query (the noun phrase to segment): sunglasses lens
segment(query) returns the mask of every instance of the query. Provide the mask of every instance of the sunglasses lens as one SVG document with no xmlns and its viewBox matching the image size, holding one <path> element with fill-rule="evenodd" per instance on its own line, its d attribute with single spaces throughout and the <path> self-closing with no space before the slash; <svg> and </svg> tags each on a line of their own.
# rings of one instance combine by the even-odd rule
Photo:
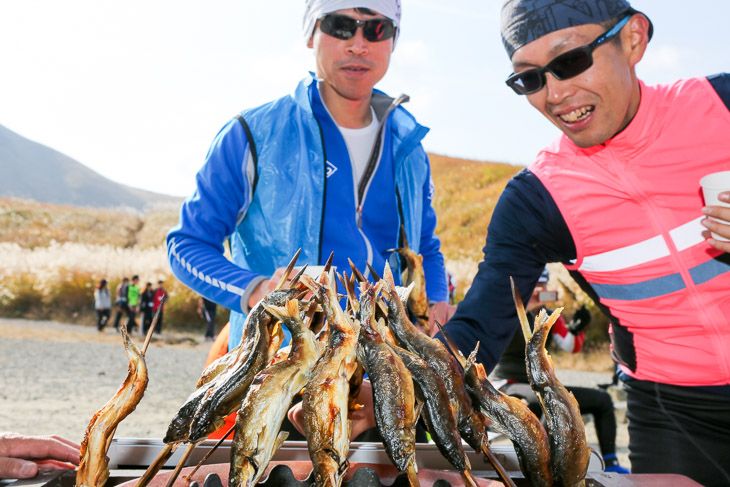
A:
<svg viewBox="0 0 730 487">
<path fill-rule="evenodd" d="M 387 19 L 372 19 L 374 20 L 369 20 L 364 23 L 363 32 L 363 37 L 370 42 L 377 42 L 386 40 L 394 36 L 395 28 L 393 22 Z"/>
<path fill-rule="evenodd" d="M 529 94 L 537 91 L 541 89 L 543 85 L 543 79 L 539 70 L 535 69 L 529 70 L 514 74 L 508 78 L 507 83 L 517 94 Z"/>
<path fill-rule="evenodd" d="M 342 40 L 347 40 L 352 38 L 355 34 L 359 25 L 363 26 L 363 37 L 370 42 L 377 42 L 386 40 L 393 37 L 396 29 L 394 23 L 388 19 L 374 19 L 366 21 L 359 21 L 350 17 L 339 15 L 328 14 L 321 19 L 320 30 L 326 34 Z"/>
<path fill-rule="evenodd" d="M 357 28 L 357 24 L 356 20 L 346 16 L 338 15 L 326 15 L 321 19 L 320 29 L 326 34 L 342 40 L 346 40 L 352 38 L 355 34 Z"/>
<path fill-rule="evenodd" d="M 555 58 L 546 68 L 560 80 L 572 78 L 582 73 L 592 66 L 593 61 L 591 49 L 588 45 L 580 48 L 569 51 Z"/>
</svg>

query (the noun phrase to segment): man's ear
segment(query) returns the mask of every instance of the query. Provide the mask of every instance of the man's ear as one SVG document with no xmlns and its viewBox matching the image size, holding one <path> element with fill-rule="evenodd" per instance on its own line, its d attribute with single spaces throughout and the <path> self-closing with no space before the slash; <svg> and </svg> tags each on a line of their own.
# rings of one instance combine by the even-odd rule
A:
<svg viewBox="0 0 730 487">
<path fill-rule="evenodd" d="M 649 31 L 650 25 L 649 21 L 643 14 L 637 13 L 632 16 L 627 25 L 626 30 L 622 36 L 622 45 L 627 52 L 629 61 L 632 67 L 634 66 L 642 59 L 649 41 Z"/>
</svg>

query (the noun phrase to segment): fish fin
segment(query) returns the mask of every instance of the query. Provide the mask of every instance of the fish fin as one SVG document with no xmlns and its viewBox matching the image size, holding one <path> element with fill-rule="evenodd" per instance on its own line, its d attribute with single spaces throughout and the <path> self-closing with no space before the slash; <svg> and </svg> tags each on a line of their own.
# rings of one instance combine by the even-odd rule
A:
<svg viewBox="0 0 730 487">
<path fill-rule="evenodd" d="M 373 281 L 377 281 L 381 280 L 381 278 L 378 273 L 372 266 L 368 261 L 367 263 L 367 267 L 371 275 L 372 275 Z"/>
<path fill-rule="evenodd" d="M 288 437 L 289 436 L 289 432 L 285 431 L 281 431 L 277 436 L 274 447 L 272 453 L 274 453 L 280 449 L 282 445 Z"/>
<path fill-rule="evenodd" d="M 278 290 L 282 287 L 287 280 L 289 275 L 293 269 L 299 256 L 301 252 L 301 247 L 294 255 L 287 266 L 286 270 L 284 274 L 277 285 L 275 289 Z"/>
<path fill-rule="evenodd" d="M 415 415 L 416 421 L 417 423 L 418 419 L 421 415 L 424 406 L 424 402 L 417 399 L 416 398 L 415 405 L 414 409 L 415 411 Z"/>
<path fill-rule="evenodd" d="M 467 487 L 477 487 L 477 485 L 476 481 L 468 468 L 462 472 L 461 473 L 462 478 L 464 481 L 464 485 Z M 467 457 L 467 461 L 468 463 L 468 459 Z"/>
<path fill-rule="evenodd" d="M 379 281 L 385 283 L 386 292 L 391 292 L 391 290 L 395 288 L 395 284 L 392 271 L 388 262 L 387 259 L 384 267 L 383 278 Z"/>
<path fill-rule="evenodd" d="M 456 357 L 457 361 L 461 364 L 462 368 L 466 369 L 467 367 L 468 361 L 464 359 L 463 355 L 449 334 L 445 330 L 439 321 L 435 319 L 435 323 L 436 323 L 441 333 L 445 340 L 447 346 L 451 353 Z M 479 344 L 477 342 L 477 346 L 472 353 L 473 356 L 478 348 Z M 471 354 L 469 358 L 471 359 Z"/>
<path fill-rule="evenodd" d="M 401 224 L 400 229 L 399 242 L 402 248 L 409 249 L 410 249 L 408 240 L 406 232 L 403 224 Z"/>
<path fill-rule="evenodd" d="M 354 264 L 351 259 L 347 258 L 353 272 L 353 274 L 359 282 L 367 282 L 367 280 L 364 276 L 357 268 Z"/>
<path fill-rule="evenodd" d="M 524 305 L 521 297 L 514 282 L 513 276 L 510 276 L 510 282 L 512 291 L 513 299 L 514 300 L 518 316 L 526 342 L 529 341 L 532 335 L 532 331 L 530 328 Z"/>
<path fill-rule="evenodd" d="M 409 483 L 411 487 L 420 487 L 420 482 L 417 475 L 418 470 L 416 465 L 415 458 L 412 458 L 406 470 Z"/>
<path fill-rule="evenodd" d="M 398 297 L 405 307 L 407 305 L 408 299 L 415 286 L 415 282 L 411 282 L 407 287 L 399 286 L 395 286 L 395 290 Z"/>
<path fill-rule="evenodd" d="M 334 251 L 332 251 L 329 256 L 325 264 L 323 271 L 324 274 L 328 274 L 330 271 L 332 267 L 333 255 L 334 257 Z"/>
</svg>

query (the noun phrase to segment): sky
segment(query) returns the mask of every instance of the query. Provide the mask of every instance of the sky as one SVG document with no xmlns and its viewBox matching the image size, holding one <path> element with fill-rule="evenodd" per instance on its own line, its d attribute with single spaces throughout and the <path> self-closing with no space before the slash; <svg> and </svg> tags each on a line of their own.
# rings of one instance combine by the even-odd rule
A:
<svg viewBox="0 0 730 487">
<path fill-rule="evenodd" d="M 303 0 L 64 0 L 0 0 L 0 125 L 69 156 L 113 181 L 166 194 L 186 197 L 195 189 L 195 176 L 217 131 L 236 113 L 292 92 L 298 81 L 314 68 L 312 52 L 306 46 L 301 33 Z M 558 136 L 558 130 L 503 83 L 512 70 L 499 36 L 500 0 L 402 0 L 403 15 L 400 38 L 392 57 L 389 72 L 377 87 L 394 96 L 404 92 L 412 98 L 405 107 L 431 130 L 422 143 L 427 151 L 460 158 L 528 165 L 540 149 Z M 649 85 L 683 78 L 730 71 L 730 54 L 727 37 L 730 3 L 726 0 L 633 0 L 631 5 L 647 14 L 654 24 L 655 35 L 636 71 Z"/>
</svg>

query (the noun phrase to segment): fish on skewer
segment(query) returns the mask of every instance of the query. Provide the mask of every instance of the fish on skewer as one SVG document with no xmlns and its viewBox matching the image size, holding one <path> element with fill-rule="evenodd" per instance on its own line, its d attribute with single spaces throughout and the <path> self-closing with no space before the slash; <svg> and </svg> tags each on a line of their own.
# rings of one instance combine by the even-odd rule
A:
<svg viewBox="0 0 730 487">
<path fill-rule="evenodd" d="M 511 278 L 512 291 L 518 315 L 526 343 L 527 374 L 531 388 L 538 398 L 545 416 L 550 444 L 552 473 L 556 485 L 571 487 L 585 485 L 585 478 L 590 459 L 590 448 L 587 446 L 585 428 L 576 399 L 562 384 L 556 376 L 552 360 L 545 347 L 551 328 L 559 316 L 562 308 L 557 309 L 548 317 L 546 310 L 541 310 L 534 323 L 534 332 L 530 327 L 523 303 L 514 283 Z"/>
<path fill-rule="evenodd" d="M 268 355 L 276 350 L 270 346 L 272 328 L 276 325 L 277 318 L 272 317 L 268 310 L 272 306 L 280 306 L 295 296 L 300 296 L 303 292 L 295 288 L 270 292 L 260 303 L 261 307 L 255 307 L 251 314 L 251 327 L 247 329 L 246 343 L 242 343 L 241 358 L 246 353 L 245 360 L 239 360 L 240 367 L 235 366 L 229 369 L 215 380 L 215 386 L 201 401 L 190 424 L 190 429 L 188 441 L 195 442 L 205 439 L 209 434 L 218 429 L 224 424 L 226 416 L 239 408 L 242 400 L 246 393 L 256 374 L 262 370 L 273 356 Z"/>
<path fill-rule="evenodd" d="M 411 487 L 419 486 L 415 453 L 415 429 L 419 414 L 415 405 L 415 392 L 412 378 L 402 359 L 397 355 L 376 330 L 374 320 L 376 295 L 379 287 L 363 282 L 361 289 L 359 311 L 361 325 L 357 351 L 358 360 L 368 375 L 372 386 L 374 413 L 377 425 L 382 437 L 386 452 L 394 465 L 401 472 L 406 471 Z"/>
<path fill-rule="evenodd" d="M 424 405 L 422 415 L 432 439 L 441 453 L 462 476 L 465 486 L 477 486 L 471 473 L 471 466 L 462 445 L 454 413 L 451 407 L 450 400 L 443 380 L 426 362 L 416 355 L 394 344 L 390 344 L 393 349 L 400 357 L 412 375 L 417 399 Z"/>
<path fill-rule="evenodd" d="M 401 345 L 427 362 L 443 379 L 450 397 L 457 420 L 457 426 L 461 436 L 475 451 L 484 453 L 497 472 L 501 480 L 508 486 L 514 486 L 514 483 L 491 449 L 488 439 L 486 423 L 481 413 L 474 408 L 464 386 L 463 369 L 440 341 L 430 337 L 415 326 L 408 317 L 404 304 L 407 298 L 408 288 L 405 295 L 400 295 L 395 285 L 392 273 L 387 262 L 382 281 L 388 308 L 388 325 Z"/>
<path fill-rule="evenodd" d="M 453 356 L 449 353 L 441 342 L 430 337 L 413 325 L 408 316 L 401 298 L 398 294 L 389 265 L 386 263 L 383 279 L 383 292 L 387 300 L 388 310 L 388 325 L 401 346 L 415 354 L 428 363 L 444 381 L 448 392 L 462 438 L 476 451 L 482 451 L 484 445 L 488 445 L 485 422 L 480 413 L 474 410 L 464 387 L 461 367 Z"/>
<path fill-rule="evenodd" d="M 231 448 L 231 458 L 229 480 L 229 487 L 254 486 L 265 472 L 269 461 L 289 434 L 279 431 L 294 396 L 305 386 L 322 351 L 313 333 L 302 321 L 299 314 L 299 303 L 297 299 L 287 301 L 285 308 L 264 305 L 267 311 L 284 322 L 293 335 L 291 349 L 286 359 L 267 367 L 257 374 L 247 392 L 237 416 Z"/>
<path fill-rule="evenodd" d="M 148 381 L 148 373 L 144 355 L 144 351 L 140 351 L 132 341 L 126 329 L 126 325 L 122 325 L 121 330 L 124 348 L 129 361 L 128 372 L 124 381 L 113 397 L 100 409 L 93 416 L 87 428 L 81 446 L 81 458 L 76 477 L 76 487 L 103 487 L 109 476 L 109 459 L 106 454 L 117 427 L 123 419 L 133 412 L 144 394 Z M 154 322 L 149 331 L 147 342 L 154 328 Z"/>
<path fill-rule="evenodd" d="M 521 470 L 531 487 L 549 487 L 554 485 L 550 465 L 550 441 L 543 425 L 522 400 L 505 394 L 493 387 L 482 364 L 476 362 L 476 355 L 479 344 L 466 360 L 449 335 L 438 324 L 449 348 L 465 370 L 465 387 L 482 412 L 490 419 L 492 426 L 507 436 L 513 442 Z"/>
<path fill-rule="evenodd" d="M 425 274 L 423 266 L 423 256 L 413 251 L 409 246 L 407 237 L 403 226 L 401 224 L 400 235 L 401 247 L 393 250 L 398 253 L 405 263 L 405 268 L 401 274 L 401 282 L 405 288 L 413 284 L 413 289 L 408 297 L 407 304 L 408 309 L 416 319 L 419 326 L 428 333 L 430 329 L 429 320 L 429 302 L 426 290 L 426 283 Z"/>
<path fill-rule="evenodd" d="M 359 323 L 350 319 L 343 311 L 339 305 L 334 274 L 329 278 L 325 275 L 322 283 L 316 290 L 316 294 L 321 302 L 327 319 L 328 338 L 326 351 L 315 367 L 303 394 L 302 407 L 303 421 L 309 452 L 313 465 L 315 486 L 340 486 L 349 465 L 347 458 L 349 448 L 352 423 L 348 418 L 349 380 L 358 366 L 356 359 L 356 352 L 359 329 Z"/>
</svg>

